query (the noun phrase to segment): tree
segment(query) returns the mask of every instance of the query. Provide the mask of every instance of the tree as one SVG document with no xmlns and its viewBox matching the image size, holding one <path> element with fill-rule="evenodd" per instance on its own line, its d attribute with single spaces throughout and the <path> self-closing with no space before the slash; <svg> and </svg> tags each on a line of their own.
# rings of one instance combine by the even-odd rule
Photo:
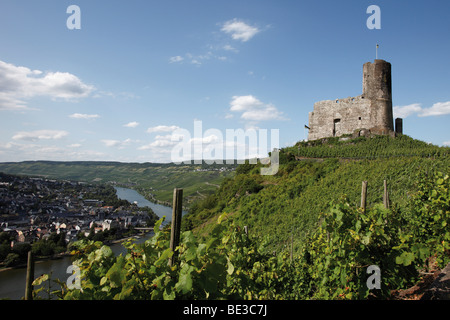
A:
<svg viewBox="0 0 450 320">
<path fill-rule="evenodd" d="M 4 260 L 7 256 L 10 252 L 11 254 L 11 248 L 9 244 L 0 244 L 0 260 Z"/>
<path fill-rule="evenodd" d="M 17 265 L 19 262 L 20 264 L 20 258 L 19 254 L 13 253 L 9 253 L 6 257 L 5 261 L 4 262 L 6 267 L 9 267 Z"/>
<path fill-rule="evenodd" d="M 19 255 L 20 261 L 24 261 L 24 263 L 27 259 L 28 253 L 31 249 L 31 245 L 28 243 L 18 243 L 16 244 L 15 244 L 12 251 L 17 254 Z"/>
</svg>

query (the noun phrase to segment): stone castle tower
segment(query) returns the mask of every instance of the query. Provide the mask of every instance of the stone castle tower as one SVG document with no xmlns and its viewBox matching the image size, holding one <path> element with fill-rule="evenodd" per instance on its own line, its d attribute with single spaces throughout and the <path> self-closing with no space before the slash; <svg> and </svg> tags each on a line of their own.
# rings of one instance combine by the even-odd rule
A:
<svg viewBox="0 0 450 320">
<path fill-rule="evenodd" d="M 308 140 L 314 140 L 329 137 L 340 136 L 344 134 L 351 134 L 358 130 L 370 130 L 371 133 L 378 134 L 388 134 L 394 131 L 392 104 L 391 71 L 391 64 L 383 60 L 377 59 L 373 63 L 368 62 L 363 65 L 363 92 L 360 96 L 334 100 L 319 101 L 314 104 L 314 110 L 309 113 L 309 131 Z M 401 118 L 397 121 L 401 124 Z"/>
</svg>

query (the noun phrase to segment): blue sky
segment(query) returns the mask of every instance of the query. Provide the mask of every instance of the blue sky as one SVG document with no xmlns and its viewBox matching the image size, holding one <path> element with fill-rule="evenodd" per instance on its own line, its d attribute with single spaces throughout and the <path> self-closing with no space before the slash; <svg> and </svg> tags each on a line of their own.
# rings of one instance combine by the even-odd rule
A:
<svg viewBox="0 0 450 320">
<path fill-rule="evenodd" d="M 450 35 L 450 1 L 366 1 L 362 0 L 328 1 L 270 0 L 99 1 L 2 0 L 0 6 L 0 161 L 47 160 L 108 160 L 130 162 L 168 162 L 175 143 L 172 138 L 177 129 L 186 129 L 194 134 L 194 120 L 202 120 L 203 132 L 212 128 L 224 133 L 229 129 L 279 129 L 279 147 L 289 146 L 305 138 L 304 124 L 308 124 L 308 112 L 312 111 L 314 102 L 360 95 L 362 91 L 362 65 L 375 58 L 375 45 L 379 44 L 378 58 L 391 62 L 394 112 L 404 118 L 404 133 L 421 140 L 439 145 L 450 145 Z M 368 29 L 365 22 L 372 15 L 365 13 L 369 5 L 378 5 L 381 11 L 381 29 Z M 65 11 L 71 5 L 78 5 L 81 12 L 81 29 L 68 30 L 66 22 L 71 15 Z M 223 142 L 206 132 L 203 137 L 203 144 Z"/>
</svg>

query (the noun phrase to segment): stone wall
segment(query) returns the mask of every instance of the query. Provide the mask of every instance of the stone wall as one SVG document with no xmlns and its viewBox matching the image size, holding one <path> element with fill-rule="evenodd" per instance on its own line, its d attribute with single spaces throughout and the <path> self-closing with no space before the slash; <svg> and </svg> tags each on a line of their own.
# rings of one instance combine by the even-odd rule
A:
<svg viewBox="0 0 450 320">
<path fill-rule="evenodd" d="M 309 140 L 314 140 L 326 137 L 340 136 L 344 134 L 351 134 L 354 130 L 359 129 L 367 128 L 371 127 L 371 115 L 370 111 L 371 102 L 362 96 L 352 97 L 343 99 L 322 101 L 314 103 L 314 111 L 309 113 Z"/>
</svg>

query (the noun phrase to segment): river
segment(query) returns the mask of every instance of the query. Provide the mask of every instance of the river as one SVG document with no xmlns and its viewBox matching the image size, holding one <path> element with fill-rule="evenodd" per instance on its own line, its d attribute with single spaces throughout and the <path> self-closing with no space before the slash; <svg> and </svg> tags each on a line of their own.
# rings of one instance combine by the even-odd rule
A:
<svg viewBox="0 0 450 320">
<path fill-rule="evenodd" d="M 118 198 L 127 200 L 132 203 L 136 202 L 139 207 L 144 207 L 146 206 L 151 208 L 155 213 L 155 214 L 161 218 L 166 215 L 165 221 L 171 221 L 172 212 L 172 208 L 162 205 L 153 203 L 149 201 L 135 190 L 127 188 L 115 187 Z M 183 210 L 182 215 L 185 215 L 187 212 Z"/>
<path fill-rule="evenodd" d="M 20 299 L 24 296 L 26 276 L 26 268 L 17 268 L 8 270 L 0 271 L 0 299 L 9 299 L 16 300 Z M 53 260 L 38 261 L 35 265 L 35 278 L 36 278 L 43 274 L 52 273 L 51 278 L 66 281 L 70 274 L 66 273 L 67 268 L 72 264 L 71 257 L 67 256 L 59 259 Z M 171 221 L 172 208 L 150 202 L 135 190 L 125 188 L 115 187 L 118 198 L 127 200 L 132 203 L 136 202 L 139 207 L 149 206 L 159 217 L 167 216 L 165 221 Z M 118 255 L 127 251 L 121 244 L 114 244 L 110 246 L 113 252 Z M 153 235 L 153 231 L 148 233 L 135 241 L 137 243 L 142 243 Z M 184 210 L 183 215 L 187 213 Z"/>
</svg>

